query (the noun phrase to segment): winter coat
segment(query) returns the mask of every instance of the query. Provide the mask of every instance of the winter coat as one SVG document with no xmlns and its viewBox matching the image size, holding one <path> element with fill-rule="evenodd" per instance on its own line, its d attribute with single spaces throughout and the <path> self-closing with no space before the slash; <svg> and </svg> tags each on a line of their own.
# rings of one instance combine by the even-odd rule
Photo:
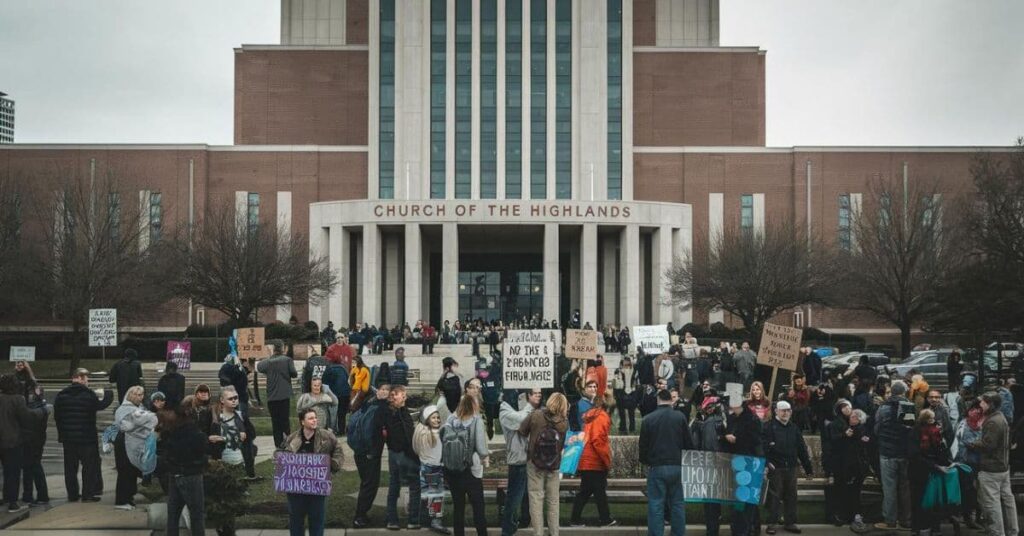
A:
<svg viewBox="0 0 1024 536">
<path fill-rule="evenodd" d="M 744 406 L 739 414 L 729 413 L 726 418 L 726 429 L 721 440 L 721 451 L 733 454 L 760 457 L 764 457 L 764 449 L 761 431 L 762 424 L 748 407 Z M 736 439 L 735 443 L 730 443 L 724 439 L 724 435 L 733 435 Z"/>
<path fill-rule="evenodd" d="M 474 450 L 472 458 L 471 473 L 475 478 L 482 478 L 483 474 L 483 465 L 482 460 L 487 457 L 490 453 L 487 443 L 487 437 L 483 418 L 479 415 L 475 415 L 467 419 L 460 419 L 457 415 L 453 414 L 446 419 L 445 424 L 441 429 L 439 436 L 443 442 L 446 432 L 449 427 L 458 427 L 469 428 L 471 432 L 470 436 L 474 443 L 473 446 Z"/>
<path fill-rule="evenodd" d="M 538 411 L 532 412 L 521 424 L 519 428 L 518 433 L 528 438 L 527 458 L 531 460 L 534 458 L 539 437 L 542 431 L 550 425 L 554 427 L 558 432 L 561 440 L 558 449 L 560 451 L 564 448 L 564 444 L 566 433 L 568 429 L 568 423 L 565 417 L 558 415 L 553 415 L 545 408 Z"/>
<path fill-rule="evenodd" d="M 893 458 L 905 458 L 907 454 L 907 447 L 910 435 L 910 427 L 898 422 L 898 408 L 900 403 L 905 404 L 909 401 L 905 398 L 892 396 L 883 405 L 879 407 L 876 413 L 874 425 L 874 436 L 878 438 L 879 453 L 882 457 Z"/>
<path fill-rule="evenodd" d="M 765 424 L 764 431 L 764 445 L 767 461 L 779 469 L 796 467 L 799 461 L 808 475 L 813 471 L 807 447 L 799 427 L 791 420 L 784 424 L 776 418 Z"/>
<path fill-rule="evenodd" d="M 130 359 L 124 358 L 113 365 L 108 374 L 108 381 L 117 385 L 118 400 L 123 401 L 125 394 L 130 387 L 135 386 L 143 386 L 143 372 L 141 363 L 136 359 Z"/>
<path fill-rule="evenodd" d="M 980 454 L 980 460 L 978 464 L 978 470 L 993 473 L 1001 473 L 1009 470 L 1009 453 L 1010 439 L 1009 428 L 1004 415 L 997 411 L 986 416 L 982 425 L 981 436 L 977 442 L 967 444 L 968 448 L 974 450 Z"/>
<path fill-rule="evenodd" d="M 976 467 L 980 460 L 980 453 L 973 449 L 967 448 L 967 445 L 977 442 L 981 437 L 981 428 L 974 429 L 969 423 L 967 419 L 962 419 L 958 425 L 955 436 L 957 443 L 959 447 L 955 455 L 955 461 L 965 463 Z"/>
<path fill-rule="evenodd" d="M 145 451 L 146 440 L 155 429 L 158 421 L 156 414 L 125 400 L 115 413 L 115 423 L 124 435 L 126 454 L 132 465 L 141 469 L 143 456 Z"/>
<path fill-rule="evenodd" d="M 506 462 L 509 466 L 526 464 L 527 460 L 528 438 L 518 433 L 520 426 L 535 409 L 527 401 L 525 395 L 519 395 L 518 411 L 505 401 L 500 404 L 499 419 L 506 445 Z"/>
<path fill-rule="evenodd" d="M 691 433 L 696 450 L 709 451 L 720 451 L 720 444 L 719 431 L 725 429 L 725 424 L 723 418 L 720 414 L 716 413 L 709 416 L 703 414 L 691 424 Z"/>
<path fill-rule="evenodd" d="M 28 408 L 32 410 L 42 410 L 42 415 L 38 418 L 32 420 L 29 427 L 22 427 L 22 442 L 24 446 L 25 458 L 26 463 L 36 460 L 40 460 L 43 453 L 43 449 L 47 439 L 47 430 L 49 418 L 52 409 L 45 404 L 45 399 L 41 387 L 28 396 Z"/>
<path fill-rule="evenodd" d="M 24 396 L 20 394 L 0 394 L 0 448 L 7 449 L 18 447 L 23 445 L 27 436 L 24 432 L 31 430 L 38 421 L 45 418 L 45 413 L 43 409 L 29 409 Z"/>
<path fill-rule="evenodd" d="M 867 427 L 862 424 L 850 428 L 843 418 L 838 418 L 830 424 L 829 451 L 828 460 L 825 470 L 838 481 L 847 482 L 862 480 L 868 472 L 867 455 L 871 444 L 870 437 L 867 432 Z M 852 428 L 852 435 L 847 436 L 846 431 Z M 864 442 L 865 436 L 870 439 Z"/>
<path fill-rule="evenodd" d="M 389 383 L 392 385 L 399 385 L 406 386 L 408 385 L 409 367 L 407 363 L 403 360 L 396 360 L 391 364 L 389 374 Z"/>
<path fill-rule="evenodd" d="M 326 387 L 340 399 L 348 399 L 351 395 L 351 390 L 348 370 L 343 365 L 336 363 L 329 363 L 322 379 L 323 385 Z"/>
<path fill-rule="evenodd" d="M 327 361 L 323 356 L 315 355 L 308 358 L 305 362 L 302 371 L 300 384 L 302 393 L 306 393 L 310 392 L 312 379 L 317 378 L 322 378 L 327 368 Z"/>
<path fill-rule="evenodd" d="M 291 379 L 298 377 L 293 360 L 285 355 L 277 355 L 257 363 L 257 369 L 259 373 L 266 375 L 267 379 L 266 385 L 267 401 L 271 402 L 291 399 L 293 392 Z"/>
<path fill-rule="evenodd" d="M 607 412 L 601 408 L 593 408 L 583 415 L 583 428 L 586 442 L 579 463 L 578 470 L 599 471 L 609 472 L 611 465 L 611 453 L 609 439 L 609 432 L 611 424 L 611 420 Z"/>
<path fill-rule="evenodd" d="M 637 371 L 639 382 L 643 385 L 655 385 L 653 362 L 653 358 L 646 354 L 642 354 L 637 358 L 635 367 Z"/>
<path fill-rule="evenodd" d="M 816 385 L 821 381 L 822 367 L 822 362 L 821 358 L 817 353 L 812 351 L 809 355 L 804 356 L 803 365 L 804 374 L 808 385 Z"/>
<path fill-rule="evenodd" d="M 57 394 L 54 400 L 54 419 L 58 433 L 58 441 L 62 443 L 83 444 L 92 444 L 98 442 L 96 421 L 96 413 L 109 407 L 113 400 L 113 393 L 109 390 L 104 390 L 104 396 L 102 400 L 98 398 L 96 393 L 85 385 L 77 383 L 73 383 Z"/>
<path fill-rule="evenodd" d="M 226 386 L 230 386 L 234 387 L 239 397 L 240 404 L 247 404 L 249 399 L 248 388 L 248 371 L 234 361 L 228 362 L 227 360 L 221 367 L 218 374 L 219 382 L 222 387 Z"/>
<path fill-rule="evenodd" d="M 163 375 L 159 381 L 157 389 L 165 395 L 167 408 L 174 409 L 182 402 L 185 396 L 185 377 L 181 374 L 177 372 L 168 372 Z"/>
<path fill-rule="evenodd" d="M 338 404 L 338 398 L 324 385 L 320 394 L 306 393 L 301 394 L 296 403 L 296 410 L 301 411 L 308 408 L 312 408 L 317 416 L 319 428 L 331 428 L 331 414 L 333 409 L 335 412 Z"/>
<path fill-rule="evenodd" d="M 404 453 L 418 463 L 418 459 L 412 447 L 412 438 L 414 430 L 414 422 L 407 407 L 395 408 L 387 405 L 381 407 L 377 412 L 375 429 L 383 429 L 385 442 L 389 451 Z"/>
<path fill-rule="evenodd" d="M 352 366 L 351 373 L 349 380 L 350 384 L 353 391 L 365 392 L 369 392 L 370 372 L 369 368 L 362 366 L 364 367 Z"/>
<path fill-rule="evenodd" d="M 740 350 L 734 354 L 733 358 L 734 364 L 741 376 L 745 378 L 752 377 L 754 373 L 756 362 L 756 354 L 751 350 Z"/>
<path fill-rule="evenodd" d="M 332 432 L 322 428 L 318 428 L 314 431 L 313 444 L 313 451 L 317 454 L 328 454 L 330 457 L 330 467 L 332 474 L 340 471 L 343 464 L 343 450 Z M 300 427 L 297 431 L 291 433 L 284 441 L 284 451 L 293 453 L 297 453 L 302 445 L 303 439 L 300 434 L 304 434 L 304 430 Z"/>
<path fill-rule="evenodd" d="M 169 475 L 198 475 L 203 473 L 206 467 L 208 459 L 207 450 L 209 442 L 208 435 L 203 433 L 194 422 L 188 421 L 160 435 L 163 445 L 161 459 L 158 463 Z"/>
<path fill-rule="evenodd" d="M 647 466 L 679 465 L 681 458 L 681 450 L 693 450 L 693 444 L 686 421 L 682 413 L 675 411 L 668 405 L 659 405 L 657 409 L 643 418 L 639 441 L 639 461 Z"/>
</svg>

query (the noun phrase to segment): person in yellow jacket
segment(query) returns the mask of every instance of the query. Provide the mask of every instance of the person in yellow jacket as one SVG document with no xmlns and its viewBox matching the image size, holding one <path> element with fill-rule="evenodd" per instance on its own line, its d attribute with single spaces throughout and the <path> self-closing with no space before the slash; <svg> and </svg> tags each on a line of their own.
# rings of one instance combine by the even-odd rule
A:
<svg viewBox="0 0 1024 536">
<path fill-rule="evenodd" d="M 349 381 L 352 389 L 351 396 L 350 411 L 355 412 L 362 404 L 369 392 L 370 384 L 370 370 L 363 362 L 361 356 L 357 355 L 353 357 L 351 372 L 349 376 Z"/>
</svg>

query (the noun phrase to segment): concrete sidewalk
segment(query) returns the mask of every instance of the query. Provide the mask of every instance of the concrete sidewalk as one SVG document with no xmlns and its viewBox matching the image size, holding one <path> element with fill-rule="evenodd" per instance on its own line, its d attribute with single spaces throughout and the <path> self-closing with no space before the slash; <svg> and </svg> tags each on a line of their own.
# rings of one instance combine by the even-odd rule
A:
<svg viewBox="0 0 1024 536">
<path fill-rule="evenodd" d="M 609 536 L 646 536 L 647 527 L 620 527 L 604 528 L 594 527 L 578 528 L 560 527 L 559 532 L 574 535 L 584 535 L 597 534 Z M 326 529 L 325 536 L 383 536 L 406 535 L 424 536 L 436 533 L 423 529 L 416 531 L 391 531 L 383 529 Z M 136 529 L 122 530 L 76 530 L 73 536 L 139 536 L 162 535 L 164 531 L 155 531 Z M 853 534 L 848 527 L 836 527 L 829 525 L 801 525 L 802 533 L 811 536 L 836 536 L 840 534 Z M 19 530 L 2 531 L 4 535 L 21 536 L 70 536 L 71 530 Z M 274 529 L 252 530 L 238 530 L 238 536 L 288 536 L 288 530 Z M 707 532 L 703 526 L 687 525 L 686 534 L 690 536 L 705 536 Z M 520 529 L 516 536 L 532 536 L 533 532 L 529 529 Z M 719 535 L 728 535 L 732 533 L 726 525 L 719 530 Z M 885 531 L 873 530 L 867 534 L 881 536 L 889 534 Z M 488 532 L 496 534 L 501 530 L 492 526 Z M 216 535 L 215 531 L 207 529 L 206 534 L 212 536 Z M 963 534 L 981 534 L 966 529 Z M 671 530 L 666 526 L 664 534 L 668 536 Z M 907 532 L 894 533 L 893 534 L 910 534 Z M 781 530 L 779 534 L 790 534 Z"/>
</svg>

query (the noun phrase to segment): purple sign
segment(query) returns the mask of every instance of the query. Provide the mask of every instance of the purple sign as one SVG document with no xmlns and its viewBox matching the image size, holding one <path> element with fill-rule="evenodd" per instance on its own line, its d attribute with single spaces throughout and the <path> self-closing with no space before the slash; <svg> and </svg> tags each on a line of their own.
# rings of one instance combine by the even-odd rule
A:
<svg viewBox="0 0 1024 536">
<path fill-rule="evenodd" d="M 177 366 L 179 370 L 190 370 L 191 360 L 191 341 L 167 341 L 166 360 L 169 362 L 174 362 Z"/>
<path fill-rule="evenodd" d="M 304 453 L 276 452 L 275 459 L 274 488 L 275 492 L 325 496 L 330 496 L 332 489 L 332 485 L 329 455 Z"/>
</svg>

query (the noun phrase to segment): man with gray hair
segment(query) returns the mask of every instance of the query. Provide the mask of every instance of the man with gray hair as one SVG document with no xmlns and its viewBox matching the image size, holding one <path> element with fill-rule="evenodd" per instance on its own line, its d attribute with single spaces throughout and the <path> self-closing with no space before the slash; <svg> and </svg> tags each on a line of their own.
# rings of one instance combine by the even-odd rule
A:
<svg viewBox="0 0 1024 536">
<path fill-rule="evenodd" d="M 892 396 L 876 411 L 874 430 L 878 443 L 880 459 L 880 469 L 883 493 L 883 522 L 876 523 L 875 527 L 882 530 L 896 530 L 901 527 L 909 530 L 911 515 L 908 470 L 908 445 L 910 434 L 915 418 L 915 405 L 906 398 L 907 387 L 904 382 L 898 380 L 893 382 L 890 389 Z"/>
<path fill-rule="evenodd" d="M 1011 487 L 1009 467 L 1010 433 L 1007 421 L 1000 408 L 1004 403 L 1001 396 L 994 392 L 987 392 L 981 396 L 980 405 L 985 415 L 980 440 L 965 444 L 967 448 L 980 454 L 980 460 L 978 464 L 978 500 L 988 524 L 988 534 L 995 535 L 1017 536 L 1019 532 L 1015 500 Z"/>
<path fill-rule="evenodd" d="M 283 441 L 290 433 L 290 426 L 291 398 L 293 394 L 292 379 L 299 376 L 292 359 L 284 354 L 284 342 L 276 338 L 271 343 L 274 354 L 271 358 L 260 361 L 257 365 L 257 371 L 266 376 L 267 406 L 271 416 L 272 432 L 275 446 L 280 447 Z"/>
</svg>

